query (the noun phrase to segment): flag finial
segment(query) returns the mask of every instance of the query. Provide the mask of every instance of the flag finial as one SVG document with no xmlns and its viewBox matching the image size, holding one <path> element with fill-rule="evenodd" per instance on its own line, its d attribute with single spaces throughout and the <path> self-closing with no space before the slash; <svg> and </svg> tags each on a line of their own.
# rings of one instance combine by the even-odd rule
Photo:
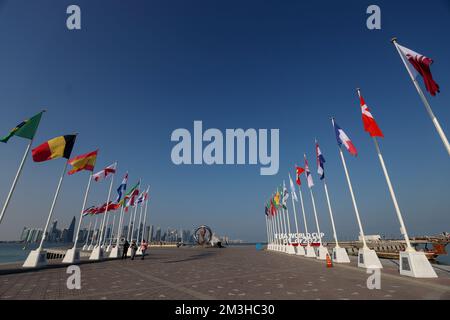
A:
<svg viewBox="0 0 450 320">
<path fill-rule="evenodd" d="M 397 41 L 397 37 L 393 37 L 393 39 L 392 37 L 390 41 L 393 43 L 396 43 Z"/>
</svg>

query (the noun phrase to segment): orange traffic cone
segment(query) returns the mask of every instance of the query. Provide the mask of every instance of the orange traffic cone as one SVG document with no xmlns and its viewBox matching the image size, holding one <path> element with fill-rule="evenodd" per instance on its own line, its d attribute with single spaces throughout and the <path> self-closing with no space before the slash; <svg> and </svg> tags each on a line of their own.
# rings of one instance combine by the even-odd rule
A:
<svg viewBox="0 0 450 320">
<path fill-rule="evenodd" d="M 328 253 L 326 256 L 326 262 L 327 268 L 329 268 L 333 267 L 332 261 Z"/>
</svg>

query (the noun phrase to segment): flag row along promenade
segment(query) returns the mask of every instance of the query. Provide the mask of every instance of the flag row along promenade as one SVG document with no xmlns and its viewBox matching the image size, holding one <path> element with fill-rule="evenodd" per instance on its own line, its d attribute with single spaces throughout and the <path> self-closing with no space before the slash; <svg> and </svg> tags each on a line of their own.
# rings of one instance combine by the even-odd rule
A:
<svg viewBox="0 0 450 320">
<path fill-rule="evenodd" d="M 335 224 L 331 202 L 325 176 L 325 159 L 316 139 L 315 143 L 317 170 L 319 178 L 322 182 L 332 227 L 334 246 L 331 253 L 322 243 L 323 234 L 320 229 L 313 189 L 314 184 L 306 156 L 304 154 L 304 167 L 295 166 L 295 174 L 298 191 L 289 172 L 288 175 L 290 187 L 290 193 L 286 187 L 285 182 L 277 188 L 265 205 L 265 213 L 268 249 L 294 255 L 300 255 L 315 259 L 326 260 L 330 259 L 336 263 L 350 263 L 346 249 L 339 246 L 338 235 Z M 359 88 L 356 90 L 360 105 L 364 130 L 369 133 L 374 145 L 393 203 L 402 235 L 406 244 L 405 250 L 399 253 L 399 270 L 401 275 L 419 278 L 436 278 L 437 275 L 423 251 L 417 251 L 411 244 L 403 218 L 377 138 L 384 138 L 383 134 L 366 103 Z M 427 91 L 434 97 L 439 91 L 439 86 L 433 79 L 430 69 L 433 60 L 398 44 L 397 39 L 393 37 L 392 42 L 397 50 L 404 65 L 449 155 L 450 155 L 450 145 L 421 88 L 416 79 L 419 73 L 422 77 Z M 336 119 L 331 118 L 331 123 L 335 133 L 339 154 L 346 178 L 355 214 L 362 246 L 358 252 L 358 267 L 370 269 L 381 269 L 382 265 L 375 251 L 368 247 L 356 199 L 342 148 L 353 156 L 357 156 L 357 149 L 345 131 L 337 124 Z M 304 199 L 301 186 L 301 176 L 304 172 L 311 200 L 315 223 L 316 232 L 312 233 L 308 230 L 307 216 L 305 212 Z M 293 219 L 295 226 L 295 231 L 291 226 L 291 220 L 288 205 L 289 192 L 291 197 Z M 297 217 L 298 203 L 300 203 L 304 232 L 299 227 L 301 219 Z"/>
<path fill-rule="evenodd" d="M 47 232 L 65 175 L 70 175 L 83 171 L 90 172 L 81 210 L 73 248 L 67 251 L 63 263 L 73 263 L 79 260 L 80 253 L 77 247 L 79 231 L 84 218 L 89 217 L 94 221 L 94 231 L 100 225 L 100 237 L 84 244 L 83 249 L 91 251 L 90 260 L 102 259 L 107 252 L 110 257 L 118 257 L 120 254 L 118 246 L 126 213 L 130 212 L 126 239 L 130 241 L 142 239 L 143 235 L 138 230 L 136 238 L 134 227 L 139 206 L 139 224 L 147 220 L 148 186 L 145 191 L 141 190 L 141 179 L 127 191 L 128 172 L 117 189 L 117 199 L 111 200 L 111 195 L 118 163 L 114 163 L 93 174 L 98 154 L 98 150 L 71 158 L 72 151 L 78 134 L 70 134 L 57 137 L 47 141 L 31 150 L 33 161 L 42 162 L 60 158 L 66 159 L 46 221 L 39 247 L 31 252 L 25 262 L 23 267 L 35 267 L 47 264 L 45 251 L 43 247 Z M 309 235 L 300 184 L 300 175 L 305 172 L 312 202 L 318 237 L 317 242 L 307 238 L 305 246 L 300 245 L 300 236 L 295 205 L 298 199 L 291 177 L 290 181 L 296 232 L 293 240 L 292 236 L 287 202 L 288 194 L 284 182 L 282 189 L 278 190 L 266 206 L 267 232 L 270 249 L 325 259 L 328 252 L 322 244 L 320 228 L 315 205 L 312 177 L 305 154 L 305 167 L 296 167 L 296 177 L 305 231 L 305 235 Z M 364 128 L 372 137 L 388 186 L 407 247 L 405 251 L 400 253 L 400 273 L 416 277 L 435 277 L 436 275 L 422 252 L 417 252 L 411 245 L 388 173 L 376 137 L 384 137 L 358 90 L 363 118 Z M 395 37 L 392 41 L 449 155 L 450 155 L 450 145 L 421 88 L 416 79 L 418 74 L 422 77 L 427 91 L 434 97 L 439 91 L 439 86 L 433 79 L 430 69 L 433 60 L 398 44 Z M 341 158 L 352 200 L 363 246 L 359 254 L 358 265 L 362 267 L 382 268 L 375 251 L 369 249 L 366 243 L 362 224 L 342 149 L 342 145 L 352 155 L 356 156 L 357 151 L 351 140 L 336 122 L 332 119 Z M 33 143 L 44 110 L 13 128 L 8 135 L 0 139 L 5 144 L 14 136 L 28 139 L 29 141 L 0 213 L 0 225 L 3 220 Z M 336 262 L 349 262 L 345 249 L 339 247 L 333 215 L 324 173 L 325 160 L 316 141 L 318 172 L 323 183 L 326 196 L 336 244 L 332 256 Z M 89 193 L 92 181 L 99 183 L 110 179 L 106 202 L 99 205 L 87 207 Z M 106 242 L 106 229 L 110 221 L 110 213 L 119 212 L 115 245 L 110 237 L 109 245 Z M 113 216 L 113 230 L 117 216 Z M 93 221 L 89 221 L 89 232 L 91 226 Z M 68 165 L 72 168 L 67 172 Z"/>
<path fill-rule="evenodd" d="M 72 151 L 77 138 L 77 134 L 69 134 L 50 139 L 31 150 L 33 162 L 44 162 L 55 159 L 62 158 L 66 159 L 56 189 L 47 218 L 40 243 L 37 249 L 30 252 L 22 267 L 31 268 L 41 267 L 47 264 L 46 252 L 43 247 L 49 226 L 65 175 L 71 175 L 84 171 L 89 172 L 87 185 L 83 200 L 73 246 L 64 256 L 63 263 L 72 264 L 80 261 L 80 250 L 78 241 L 80 230 L 83 220 L 90 218 L 89 230 L 85 245 L 81 247 L 83 251 L 90 251 L 90 260 L 100 260 L 106 257 L 117 258 L 121 256 L 120 243 L 124 223 L 125 213 L 129 213 L 128 229 L 126 239 L 130 242 L 135 241 L 142 242 L 147 218 L 147 212 L 149 187 L 141 191 L 141 179 L 127 190 L 128 172 L 126 172 L 123 179 L 117 189 L 117 197 L 112 201 L 112 194 L 115 176 L 118 169 L 118 162 L 114 163 L 105 167 L 96 173 L 94 172 L 99 150 L 94 151 L 71 158 Z M 0 139 L 1 142 L 7 143 L 11 137 L 15 136 L 30 139 L 0 214 L 0 224 L 4 217 L 31 147 L 42 116 L 45 112 L 45 109 L 29 119 L 22 122 L 10 131 L 8 135 Z M 99 184 L 109 180 L 106 202 L 99 205 L 94 205 L 86 208 L 92 181 Z M 93 231 L 97 230 L 97 225 L 100 221 L 99 234 L 92 236 L 90 244 L 88 242 L 93 218 L 95 222 Z M 116 218 L 118 218 L 117 229 L 115 236 L 111 236 L 107 244 L 106 231 L 109 227 L 114 235 Z M 139 207 L 139 223 L 135 231 L 136 218 Z M 108 227 L 110 223 L 110 216 L 113 216 L 112 226 Z M 141 255 L 140 246 L 136 254 Z"/>
</svg>

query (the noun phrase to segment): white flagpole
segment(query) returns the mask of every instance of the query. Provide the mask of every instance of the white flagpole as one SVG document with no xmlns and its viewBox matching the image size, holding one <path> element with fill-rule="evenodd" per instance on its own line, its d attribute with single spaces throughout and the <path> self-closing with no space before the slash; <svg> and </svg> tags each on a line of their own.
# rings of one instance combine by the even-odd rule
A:
<svg viewBox="0 0 450 320">
<path fill-rule="evenodd" d="M 322 246 L 321 232 L 320 229 L 317 213 L 316 208 L 315 201 L 313 193 L 312 188 L 308 188 L 310 189 L 310 193 L 312 202 L 313 210 L 315 218 L 316 226 L 318 234 L 319 242 L 320 246 Z"/>
<path fill-rule="evenodd" d="M 108 228 L 110 217 L 111 214 L 114 214 L 112 213 L 105 213 L 107 214 L 106 218 L 106 222 L 104 226 L 104 237 L 102 238 L 101 245 L 104 246 L 106 241 Z"/>
<path fill-rule="evenodd" d="M 359 212 L 354 195 L 353 190 L 348 171 L 343 153 L 341 148 L 339 146 L 339 151 L 344 170 L 345 173 L 348 186 L 350 192 L 353 205 L 359 228 L 360 235 L 362 239 L 363 245 L 363 249 L 368 249 L 362 225 L 360 218 Z M 332 120 L 333 126 L 334 128 L 334 118 L 330 119 Z"/>
<path fill-rule="evenodd" d="M 88 230 L 85 243 L 84 247 L 87 247 L 89 236 L 91 228 L 92 223 L 92 219 L 90 219 L 89 226 L 88 225 Z"/>
<path fill-rule="evenodd" d="M 77 245 L 80 230 L 83 218 L 83 215 L 85 208 L 87 202 L 88 196 L 90 189 L 92 177 L 92 172 L 89 176 L 89 179 L 85 193 L 81 211 L 78 225 L 75 237 L 73 249 L 75 250 Z"/>
<path fill-rule="evenodd" d="M 338 240 L 335 226 L 333 214 L 332 209 L 330 202 L 327 186 L 325 179 L 323 181 L 326 196 L 329 212 L 332 225 L 334 240 L 335 238 L 335 247 L 338 248 L 339 248 Z"/>
<path fill-rule="evenodd" d="M 95 222 L 92 236 L 90 245 L 89 246 L 89 247 L 93 246 L 94 240 L 94 234 L 96 239 L 97 237 L 98 239 L 98 231 L 96 235 L 96 230 L 98 219 L 98 215 L 96 214 Z"/>
<path fill-rule="evenodd" d="M 282 208 L 285 213 L 287 219 L 288 231 L 288 243 L 291 243 L 291 232 L 290 221 L 289 212 L 287 206 L 287 202 L 286 204 L 286 208 L 284 208 L 284 191 L 287 190 L 285 186 L 285 181 L 283 181 L 283 199 Z"/>
<path fill-rule="evenodd" d="M 111 230 L 109 245 L 109 247 L 111 247 L 113 238 L 114 238 L 113 234 L 114 236 L 115 219 L 116 217 L 114 214 L 113 221 L 113 222 Z"/>
<path fill-rule="evenodd" d="M 291 196 L 292 204 L 294 215 L 295 224 L 296 230 L 296 238 L 298 244 L 298 236 L 299 232 L 298 225 L 297 214 L 295 205 L 294 198 L 292 195 L 292 192 L 295 193 L 295 189 L 293 190 L 291 190 Z M 292 180 L 289 172 L 289 177 L 291 183 Z"/>
<path fill-rule="evenodd" d="M 138 241 L 139 240 L 141 224 L 142 220 L 142 215 L 143 211 L 144 203 L 141 203 L 140 213 L 139 218 L 138 229 L 137 227 L 136 241 Z"/>
<path fill-rule="evenodd" d="M 432 110 L 430 105 L 418 83 L 408 66 L 408 65 L 397 43 L 397 38 L 393 37 L 391 40 L 398 52 L 404 64 L 413 83 L 426 109 L 439 135 L 450 157 L 450 144 L 445 134 Z"/>
<path fill-rule="evenodd" d="M 35 138 L 31 139 L 26 148 L 25 152 L 21 161 L 19 167 L 12 184 L 1 212 L 0 215 L 0 225 L 3 219 L 11 198 L 14 191 L 17 183 L 22 171 L 25 162 L 29 153 L 29 151 L 32 145 L 34 139 Z"/>
<path fill-rule="evenodd" d="M 54 209 L 59 193 L 62 184 L 66 171 L 68 163 L 68 159 L 65 162 L 64 168 L 59 180 L 58 184 L 52 203 L 48 216 L 47 220 L 40 243 L 39 248 L 38 246 L 37 252 L 41 252 L 46 236 L 46 234 Z"/>
<path fill-rule="evenodd" d="M 269 231 L 268 222 L 267 215 L 265 215 L 266 228 L 267 244 L 269 244 Z"/>
<path fill-rule="evenodd" d="M 114 172 L 112 175 L 108 193 L 105 211 L 102 224 L 103 224 L 101 230 L 100 237 L 100 241 L 97 243 L 101 246 L 102 246 L 103 240 L 103 236 L 104 232 L 106 215 L 108 214 L 109 202 L 112 190 L 113 183 L 115 174 Z M 116 171 L 117 169 L 117 162 L 115 162 L 114 167 Z"/>
<path fill-rule="evenodd" d="M 127 240 L 130 241 L 131 241 L 130 236 L 131 229 L 131 225 L 133 213 L 133 208 L 130 206 L 128 211 L 130 212 L 129 222 L 128 226 L 127 235 Z"/>
<path fill-rule="evenodd" d="M 147 219 L 148 200 L 149 187 L 148 185 L 146 193 L 147 198 L 145 202 L 144 216 L 143 223 L 143 229 L 141 239 L 141 244 L 144 239 L 145 228 Z M 147 243 L 149 243 L 149 239 L 147 239 Z"/>
<path fill-rule="evenodd" d="M 137 203 L 135 203 L 135 209 L 133 215 L 133 220 L 131 229 L 130 240 L 131 241 L 133 240 L 134 232 L 135 224 L 137 209 Z"/>
<path fill-rule="evenodd" d="M 309 245 L 310 244 L 310 240 L 308 236 L 308 230 L 306 216 L 304 206 L 303 198 L 301 190 L 301 185 L 299 185 L 298 188 L 299 190 L 300 200 L 302 211 L 305 227 L 305 236 L 307 240 L 307 244 Z"/>
<path fill-rule="evenodd" d="M 118 246 L 120 242 L 120 239 L 122 231 L 121 229 L 122 229 L 124 214 L 124 210 L 125 200 L 123 204 L 121 207 L 119 222 L 117 232 L 116 246 Z"/>
</svg>

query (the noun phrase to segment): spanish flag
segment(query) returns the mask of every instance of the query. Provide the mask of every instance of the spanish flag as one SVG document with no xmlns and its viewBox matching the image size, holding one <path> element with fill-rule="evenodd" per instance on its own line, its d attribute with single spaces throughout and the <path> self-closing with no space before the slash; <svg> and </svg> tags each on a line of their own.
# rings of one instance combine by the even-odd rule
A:
<svg viewBox="0 0 450 320">
<path fill-rule="evenodd" d="M 98 150 L 92 152 L 77 156 L 77 157 L 70 159 L 68 163 L 74 168 L 67 173 L 70 175 L 83 170 L 91 171 L 91 173 L 94 169 L 98 152 Z"/>
<path fill-rule="evenodd" d="M 38 162 L 42 162 L 62 157 L 69 159 L 76 139 L 76 135 L 66 135 L 57 137 L 48 141 L 33 149 L 32 152 L 33 161 Z"/>
</svg>

